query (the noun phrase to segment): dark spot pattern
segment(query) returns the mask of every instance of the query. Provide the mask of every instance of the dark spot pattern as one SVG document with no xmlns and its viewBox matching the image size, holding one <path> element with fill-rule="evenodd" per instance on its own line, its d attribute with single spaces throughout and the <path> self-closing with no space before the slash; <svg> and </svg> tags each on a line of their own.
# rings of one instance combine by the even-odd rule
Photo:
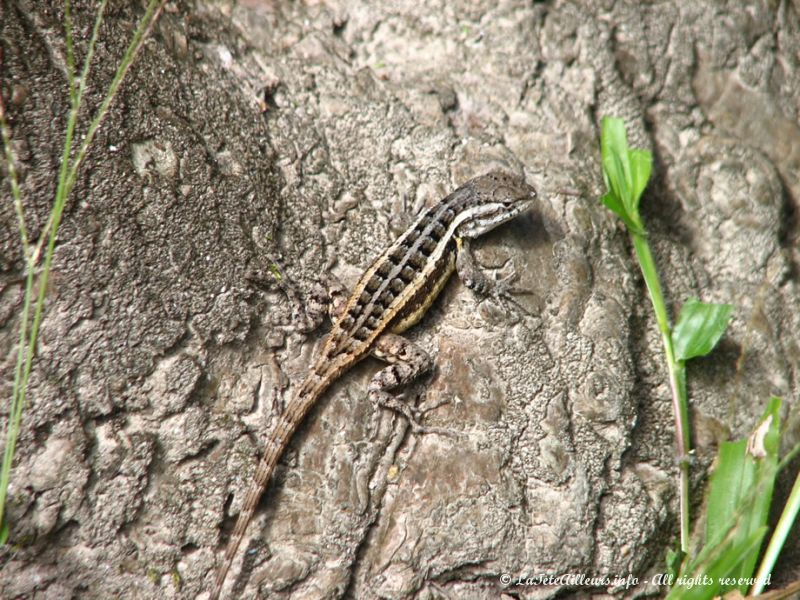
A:
<svg viewBox="0 0 800 600">
<path fill-rule="evenodd" d="M 425 257 L 430 257 L 435 250 L 437 243 L 430 238 L 425 237 L 420 243 L 419 248 L 422 253 Z"/>
<path fill-rule="evenodd" d="M 426 261 L 426 257 L 419 252 L 415 252 L 408 257 L 408 264 L 411 268 L 408 270 L 421 270 L 425 265 Z M 409 267 L 408 266 L 403 269 L 409 268 Z"/>
<path fill-rule="evenodd" d="M 381 263 L 376 271 L 377 275 L 382 278 L 386 278 L 394 267 L 395 266 L 390 260 L 386 260 Z"/>
<path fill-rule="evenodd" d="M 446 232 L 446 228 L 439 222 L 434 222 L 431 226 L 429 234 L 431 238 L 435 239 L 438 242 L 444 236 Z"/>
<path fill-rule="evenodd" d="M 408 253 L 410 249 L 407 245 L 401 244 L 387 257 L 391 264 L 393 268 L 397 267 L 402 264 L 404 259 Z"/>
<path fill-rule="evenodd" d="M 452 192 L 438 204 L 427 209 L 410 229 L 367 270 L 372 274 L 366 279 L 359 282 L 359 296 L 350 300 L 351 306 L 337 325 L 338 347 L 340 352 L 347 348 L 355 348 L 354 352 L 367 352 L 363 342 L 385 327 L 401 324 L 404 328 L 414 323 L 429 304 L 433 291 L 439 288 L 451 271 L 456 245 L 452 237 L 445 239 L 457 215 L 468 209 L 489 202 L 498 202 L 497 195 L 500 190 L 511 199 L 532 197 L 533 192 L 522 179 L 502 174 L 489 174 L 469 181 Z M 425 270 L 443 239 L 448 243 L 434 268 Z M 409 293 L 409 285 L 418 285 L 402 307 L 392 307 L 400 294 Z M 383 321 L 389 309 L 400 308 L 388 324 Z M 420 276 L 425 271 L 425 278 Z"/>
</svg>

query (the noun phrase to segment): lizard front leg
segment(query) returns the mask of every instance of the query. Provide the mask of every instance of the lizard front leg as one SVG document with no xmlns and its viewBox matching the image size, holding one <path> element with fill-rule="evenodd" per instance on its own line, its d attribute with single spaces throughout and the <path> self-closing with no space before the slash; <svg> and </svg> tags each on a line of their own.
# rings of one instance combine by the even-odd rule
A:
<svg viewBox="0 0 800 600">
<path fill-rule="evenodd" d="M 457 249 L 456 262 L 456 271 L 459 278 L 466 287 L 481 295 L 509 296 L 511 289 L 508 282 L 515 280 L 516 274 L 501 280 L 493 279 L 486 275 L 478 266 L 471 249 L 469 238 L 456 238 Z"/>
<path fill-rule="evenodd" d="M 505 278 L 497 280 L 488 276 L 479 268 L 470 248 L 469 238 L 456 238 L 457 251 L 456 260 L 456 271 L 459 278 L 465 286 L 482 296 L 492 296 L 502 302 L 507 302 L 515 306 L 524 313 L 531 313 L 513 297 L 512 293 L 527 293 L 510 285 L 518 277 L 515 272 Z"/>
</svg>

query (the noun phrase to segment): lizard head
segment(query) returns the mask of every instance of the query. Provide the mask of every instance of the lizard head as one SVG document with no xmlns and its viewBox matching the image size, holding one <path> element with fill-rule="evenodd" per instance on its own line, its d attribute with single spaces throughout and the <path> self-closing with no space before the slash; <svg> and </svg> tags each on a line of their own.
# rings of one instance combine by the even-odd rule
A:
<svg viewBox="0 0 800 600">
<path fill-rule="evenodd" d="M 469 181 L 461 188 L 467 188 L 469 202 L 463 213 L 463 222 L 457 227 L 456 235 L 460 237 L 475 238 L 514 218 L 531 206 L 537 194 L 534 188 L 528 184 L 523 177 L 500 171 L 493 171 Z"/>
</svg>

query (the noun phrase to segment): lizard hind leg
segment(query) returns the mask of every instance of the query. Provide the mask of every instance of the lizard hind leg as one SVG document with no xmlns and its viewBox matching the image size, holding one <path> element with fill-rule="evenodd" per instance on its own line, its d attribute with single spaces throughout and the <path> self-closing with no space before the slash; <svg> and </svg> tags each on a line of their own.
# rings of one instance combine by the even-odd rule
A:
<svg viewBox="0 0 800 600">
<path fill-rule="evenodd" d="M 349 294 L 346 288 L 330 271 L 331 263 L 324 268 L 325 275 L 314 279 L 308 293 L 303 293 L 288 275 L 286 270 L 276 258 L 268 255 L 266 266 L 259 265 L 248 270 L 247 279 L 254 283 L 261 285 L 269 284 L 276 285 L 286 295 L 291 307 L 291 320 L 293 328 L 301 333 L 311 333 L 320 327 L 327 313 L 333 323 L 340 317 L 347 303 Z"/>
<path fill-rule="evenodd" d="M 332 274 L 325 275 L 324 283 L 325 291 L 328 301 L 327 307 L 330 319 L 333 322 L 337 321 L 341 316 L 347 304 L 348 299 L 350 295 L 348 291 L 342 283 Z"/>
<path fill-rule="evenodd" d="M 346 304 L 348 293 L 344 286 L 332 275 L 327 275 L 312 284 L 307 294 L 302 294 L 294 283 L 285 275 L 285 271 L 280 270 L 278 263 L 273 260 L 272 264 L 276 269 L 271 273 L 291 304 L 292 323 L 300 333 L 309 333 L 319 329 L 327 313 L 332 322 L 336 320 L 341 314 Z"/>
<path fill-rule="evenodd" d="M 314 323 L 313 329 L 318 328 L 327 312 L 331 322 L 335 322 L 342 314 L 346 306 L 349 294 L 344 285 L 332 274 L 328 274 L 313 284 L 307 298 L 304 310 L 308 321 Z"/>
<path fill-rule="evenodd" d="M 390 364 L 376 373 L 370 382 L 368 388 L 370 400 L 377 405 L 396 411 L 405 417 L 415 433 L 435 433 L 453 435 L 452 431 L 424 426 L 418 423 L 416 411 L 407 403 L 389 392 L 416 379 L 433 368 L 433 361 L 426 352 L 402 336 L 386 332 L 376 340 L 372 353 L 375 357 Z"/>
</svg>

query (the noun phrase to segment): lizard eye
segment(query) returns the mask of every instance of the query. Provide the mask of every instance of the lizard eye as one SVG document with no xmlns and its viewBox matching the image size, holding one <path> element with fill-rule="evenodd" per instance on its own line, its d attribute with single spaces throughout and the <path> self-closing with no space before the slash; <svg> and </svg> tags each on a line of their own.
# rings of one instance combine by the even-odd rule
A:
<svg viewBox="0 0 800 600">
<path fill-rule="evenodd" d="M 493 192 L 492 199 L 493 201 L 501 203 L 507 207 L 513 205 L 515 198 L 513 194 L 511 189 L 505 186 L 498 186 Z"/>
</svg>

